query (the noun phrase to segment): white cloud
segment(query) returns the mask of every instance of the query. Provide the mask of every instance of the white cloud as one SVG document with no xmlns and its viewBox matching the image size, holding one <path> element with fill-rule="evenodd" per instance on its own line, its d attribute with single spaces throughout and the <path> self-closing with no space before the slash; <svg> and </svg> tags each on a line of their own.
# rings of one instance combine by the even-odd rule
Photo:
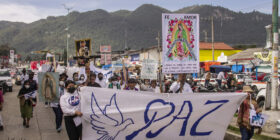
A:
<svg viewBox="0 0 280 140">
<path fill-rule="evenodd" d="M 28 5 L 10 4 L 0 4 L 0 20 L 15 21 L 30 23 L 37 20 L 53 15 L 53 16 L 58 15 L 64 14 L 66 12 L 62 9 L 39 9 L 34 6 Z"/>
</svg>

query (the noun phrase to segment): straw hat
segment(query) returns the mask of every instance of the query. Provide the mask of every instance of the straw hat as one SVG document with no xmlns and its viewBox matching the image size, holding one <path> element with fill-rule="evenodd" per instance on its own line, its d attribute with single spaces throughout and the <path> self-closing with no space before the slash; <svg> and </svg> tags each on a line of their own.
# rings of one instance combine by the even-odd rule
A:
<svg viewBox="0 0 280 140">
<path fill-rule="evenodd" d="M 250 86 L 243 86 L 243 92 L 253 92 L 253 91 Z"/>
</svg>

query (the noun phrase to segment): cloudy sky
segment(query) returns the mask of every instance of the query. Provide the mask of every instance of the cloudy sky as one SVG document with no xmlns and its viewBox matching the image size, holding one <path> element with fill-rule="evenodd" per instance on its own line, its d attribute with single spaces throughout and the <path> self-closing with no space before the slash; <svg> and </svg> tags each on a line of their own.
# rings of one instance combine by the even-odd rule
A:
<svg viewBox="0 0 280 140">
<path fill-rule="evenodd" d="M 272 5 L 272 0 L 0 0 L 0 20 L 17 21 L 29 23 L 48 16 L 66 15 L 67 13 L 62 4 L 65 4 L 69 7 L 73 7 L 73 10 L 81 12 L 98 9 L 104 9 L 108 11 L 115 11 L 121 9 L 134 10 L 138 7 L 143 4 L 152 4 L 157 5 L 172 11 L 185 7 L 200 4 L 207 4 L 217 6 L 222 6 L 230 9 L 235 11 L 250 12 L 256 10 L 266 13 L 271 13 Z"/>
</svg>

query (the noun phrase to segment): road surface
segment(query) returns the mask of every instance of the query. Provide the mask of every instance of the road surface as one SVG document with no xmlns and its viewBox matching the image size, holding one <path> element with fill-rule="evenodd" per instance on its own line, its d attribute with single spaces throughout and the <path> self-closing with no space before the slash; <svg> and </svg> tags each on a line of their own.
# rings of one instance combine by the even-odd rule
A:
<svg viewBox="0 0 280 140">
<path fill-rule="evenodd" d="M 44 103 L 40 102 L 37 103 L 37 105 L 34 110 L 33 114 L 33 118 L 31 118 L 30 123 L 30 128 L 26 128 L 22 125 L 23 121 L 20 115 L 19 104 L 19 100 L 17 99 L 17 95 L 20 88 L 19 86 L 14 86 L 13 91 L 14 92 L 7 92 L 4 96 L 4 103 L 3 110 L 0 112 L 2 116 L 4 124 L 4 131 L 0 131 L 0 140 L 67 140 L 68 138 L 65 128 L 64 122 L 62 125 L 62 131 L 59 133 L 56 132 L 55 125 L 55 117 L 51 107 L 47 107 L 49 108 L 45 108 Z"/>
</svg>

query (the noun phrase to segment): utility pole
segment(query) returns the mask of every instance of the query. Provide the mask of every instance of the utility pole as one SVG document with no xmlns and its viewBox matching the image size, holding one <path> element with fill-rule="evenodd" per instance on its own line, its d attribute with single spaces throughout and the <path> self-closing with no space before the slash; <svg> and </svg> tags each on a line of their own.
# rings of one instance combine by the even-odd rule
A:
<svg viewBox="0 0 280 140">
<path fill-rule="evenodd" d="M 278 33 L 278 0 L 273 0 L 273 12 L 272 19 L 273 37 L 273 41 L 272 58 L 272 73 L 271 77 L 272 87 L 271 92 L 272 90 L 271 99 L 271 108 L 272 110 L 276 110 L 277 108 L 278 88 L 278 42 L 279 38 Z"/>
<path fill-rule="evenodd" d="M 158 64 L 158 68 L 159 74 L 158 75 L 159 77 L 158 78 L 159 82 L 160 86 L 159 84 L 160 88 L 160 92 L 163 93 L 162 84 L 162 80 L 161 76 L 162 78 L 161 67 L 161 58 L 160 51 L 161 53 L 160 46 L 160 32 L 158 32 L 158 35 L 156 39 L 158 44 L 157 48 L 158 52 L 158 58 L 159 56 L 158 60 L 159 58 Z"/>
<path fill-rule="evenodd" d="M 213 15 L 211 18 L 211 23 L 212 29 L 211 27 L 212 33 L 212 61 L 214 62 L 215 61 L 214 52 L 214 26 Z"/>
<path fill-rule="evenodd" d="M 67 26 L 65 30 L 67 31 L 67 36 L 66 34 L 67 40 L 66 44 L 67 46 L 67 67 L 69 67 L 69 40 L 70 36 L 69 31 L 69 14 L 71 9 L 72 11 L 73 7 L 68 7 L 64 4 L 62 4 L 67 11 Z"/>
<path fill-rule="evenodd" d="M 207 31 L 205 30 L 203 30 L 205 38 L 205 43 L 207 43 L 208 42 Z"/>
</svg>

